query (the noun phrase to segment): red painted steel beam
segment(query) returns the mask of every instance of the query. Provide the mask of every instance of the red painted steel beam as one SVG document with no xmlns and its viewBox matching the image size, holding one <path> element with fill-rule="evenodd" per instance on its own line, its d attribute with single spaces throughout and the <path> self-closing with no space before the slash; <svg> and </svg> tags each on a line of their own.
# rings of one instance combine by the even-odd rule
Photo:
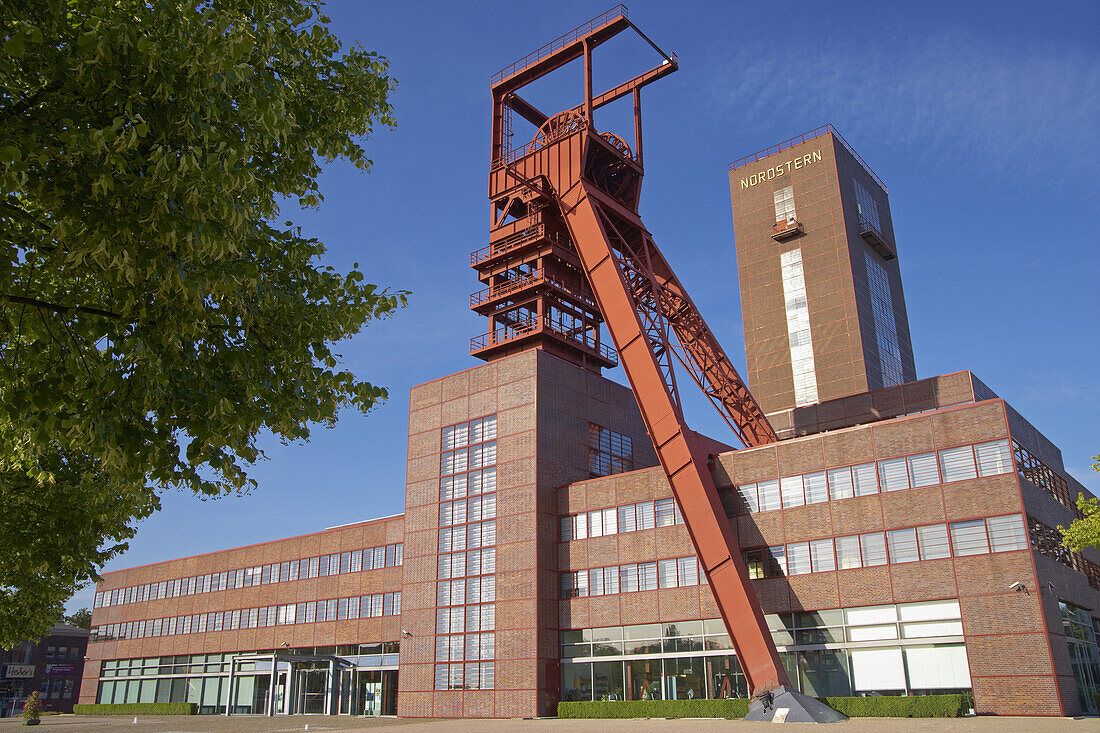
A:
<svg viewBox="0 0 1100 733">
<path fill-rule="evenodd" d="M 773 642 L 708 467 L 709 455 L 685 423 L 678 401 L 670 391 L 639 316 L 639 308 L 624 277 L 605 225 L 606 215 L 589 182 L 573 181 L 559 197 L 562 212 L 630 383 L 661 462 L 753 694 L 790 684 Z"/>
<path fill-rule="evenodd" d="M 504 103 L 537 128 L 542 126 L 548 120 L 548 116 L 543 113 L 526 100 L 513 92 L 505 96 Z"/>
<path fill-rule="evenodd" d="M 598 109 L 651 83 L 679 69 L 674 55 L 669 63 L 663 63 L 629 81 L 625 82 L 594 97 L 592 101 L 593 109 Z M 579 105 L 573 109 L 579 110 L 583 107 Z"/>
</svg>

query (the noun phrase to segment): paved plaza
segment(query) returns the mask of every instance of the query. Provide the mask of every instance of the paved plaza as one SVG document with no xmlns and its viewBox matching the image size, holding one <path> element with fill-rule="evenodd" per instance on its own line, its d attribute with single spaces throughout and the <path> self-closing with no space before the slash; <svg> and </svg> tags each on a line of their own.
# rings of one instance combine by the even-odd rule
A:
<svg viewBox="0 0 1100 733">
<path fill-rule="evenodd" d="M 502 733 L 513 731 L 528 733 L 652 733 L 699 731 L 702 727 L 731 731 L 774 730 L 773 724 L 709 719 L 563 720 L 556 719 L 450 720 L 301 716 L 269 718 L 253 716 L 145 716 L 125 717 L 60 715 L 43 717 L 38 730 L 62 733 L 124 731 L 131 733 L 289 733 L 296 731 L 345 731 L 399 729 L 401 733 Z M 1100 718 L 983 717 L 955 719 L 898 719 L 866 718 L 828 725 L 828 731 L 839 733 L 867 733 L 885 731 L 939 733 L 1050 733 L 1066 731 L 1100 731 Z M 16 719 L 0 719 L 0 733 L 13 733 L 23 721 Z M 801 728 L 812 724 L 789 724 Z"/>
</svg>

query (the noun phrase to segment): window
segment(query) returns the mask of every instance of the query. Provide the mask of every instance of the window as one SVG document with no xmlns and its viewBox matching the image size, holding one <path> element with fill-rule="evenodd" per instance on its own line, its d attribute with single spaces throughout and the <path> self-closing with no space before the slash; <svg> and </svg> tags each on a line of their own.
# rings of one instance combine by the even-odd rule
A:
<svg viewBox="0 0 1100 733">
<path fill-rule="evenodd" d="M 937 559 L 950 557 L 950 548 L 948 538 L 947 525 L 942 524 L 938 525 L 926 526 L 917 528 L 917 535 L 921 560 Z"/>
<path fill-rule="evenodd" d="M 939 475 L 937 465 L 937 458 L 935 453 L 927 453 L 907 458 L 912 487 L 917 488 L 932 485 L 939 483 Z"/>
<path fill-rule="evenodd" d="M 836 562 L 833 543 L 832 539 L 813 540 L 809 544 L 813 572 L 821 572 L 832 571 L 836 569 Z"/>
<path fill-rule="evenodd" d="M 878 461 L 880 482 L 884 492 L 901 490 L 910 488 L 907 467 L 907 463 L 904 457 Z"/>
<path fill-rule="evenodd" d="M 881 232 L 881 226 L 876 202 L 870 193 L 858 180 L 853 179 L 853 186 L 856 194 L 857 212 L 859 220 L 861 224 L 870 224 L 876 230 Z"/>
<path fill-rule="evenodd" d="M 878 493 L 878 486 L 876 468 L 875 463 L 870 463 L 851 467 L 856 496 L 863 496 Z"/>
<path fill-rule="evenodd" d="M 1013 472 L 1014 468 L 1012 454 L 1007 440 L 1001 440 L 974 446 L 978 467 L 978 472 L 981 477 Z"/>
<path fill-rule="evenodd" d="M 860 535 L 860 542 L 862 553 L 863 567 L 869 567 L 887 564 L 887 558 L 885 542 L 883 533 L 869 533 Z"/>
<path fill-rule="evenodd" d="M 818 503 L 827 501 L 829 497 L 828 490 L 828 486 L 825 472 L 818 472 L 805 475 L 804 477 L 806 504 Z"/>
<path fill-rule="evenodd" d="M 886 533 L 889 551 L 889 557 L 892 564 L 918 561 L 919 557 L 916 530 L 911 528 L 909 529 L 891 530 Z"/>
<path fill-rule="evenodd" d="M 781 495 L 779 482 L 775 480 L 761 482 L 757 485 L 759 493 L 759 507 L 760 511 L 767 511 L 781 508 Z"/>
<path fill-rule="evenodd" d="M 628 505 L 618 508 L 618 524 L 620 532 L 632 532 L 637 530 L 636 512 L 634 505 Z"/>
<path fill-rule="evenodd" d="M 865 252 L 865 258 L 877 346 L 883 387 L 896 386 L 903 382 L 901 358 L 897 337 L 897 330 L 888 273 L 878 259 L 878 255 L 871 252 Z"/>
<path fill-rule="evenodd" d="M 631 438 L 593 423 L 589 423 L 589 468 L 590 476 L 595 477 L 611 475 L 633 470 L 632 449 Z"/>
<path fill-rule="evenodd" d="M 655 518 L 655 523 L 657 527 L 673 526 L 676 522 L 676 507 L 673 499 L 663 499 L 655 502 L 654 508 Z"/>
<path fill-rule="evenodd" d="M 781 271 L 792 368 L 793 385 L 796 407 L 818 402 L 817 385 L 801 250 L 795 249 L 781 254 Z M 791 204 L 793 216 L 793 199 Z"/>
<path fill-rule="evenodd" d="M 835 537 L 836 555 L 837 565 L 838 569 L 849 569 L 862 567 L 859 536 L 851 536 L 847 537 Z"/>
<path fill-rule="evenodd" d="M 949 482 L 972 479 L 977 477 L 974 455 L 972 446 L 967 445 L 949 449 L 942 450 L 938 453 L 944 482 Z"/>
<path fill-rule="evenodd" d="M 808 542 L 788 544 L 786 548 L 787 566 L 788 575 L 793 575 L 806 574 L 811 572 L 811 560 L 810 547 Z"/>
<path fill-rule="evenodd" d="M 775 208 L 776 222 L 781 222 L 794 221 L 796 218 L 793 193 L 793 185 L 782 189 L 776 190 L 773 195 Z"/>
<path fill-rule="evenodd" d="M 951 523 L 950 530 L 954 552 L 955 556 L 964 556 L 989 553 L 989 547 L 985 523 L 982 519 Z"/>
<path fill-rule="evenodd" d="M 699 584 L 699 566 L 696 557 L 677 558 L 677 570 L 678 584 L 681 586 L 693 586 Z"/>
<path fill-rule="evenodd" d="M 990 544 L 992 552 L 997 552 L 1028 549 L 1029 543 L 1022 516 L 1017 514 L 1011 516 L 987 518 L 986 522 Z"/>
<path fill-rule="evenodd" d="M 759 509 L 757 495 L 757 484 L 749 484 L 747 485 L 735 487 L 737 493 L 738 503 L 738 511 L 743 514 L 748 513 L 756 513 Z"/>
<path fill-rule="evenodd" d="M 785 550 L 784 546 L 767 547 L 764 557 L 764 577 L 778 577 L 786 574 L 787 568 Z"/>
<path fill-rule="evenodd" d="M 851 468 L 845 466 L 844 468 L 830 469 L 828 472 L 828 481 L 831 499 L 836 500 L 851 498 L 854 494 L 854 486 L 852 478 Z"/>
<path fill-rule="evenodd" d="M 794 476 L 781 478 L 780 483 L 783 508 L 794 507 L 805 505 L 805 498 L 803 482 L 803 476 Z"/>
</svg>

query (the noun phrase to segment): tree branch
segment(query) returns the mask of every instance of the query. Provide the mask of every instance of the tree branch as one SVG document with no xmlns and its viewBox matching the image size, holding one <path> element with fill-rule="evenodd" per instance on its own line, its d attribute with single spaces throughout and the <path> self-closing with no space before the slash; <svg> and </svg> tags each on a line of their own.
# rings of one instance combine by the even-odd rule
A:
<svg viewBox="0 0 1100 733">
<path fill-rule="evenodd" d="M 8 294 L 0 294 L 0 299 L 16 304 L 27 305 L 46 310 L 63 315 L 82 313 L 99 316 L 116 320 L 127 320 L 120 314 L 97 308 L 82 306 L 63 306 L 32 298 Z"/>
</svg>

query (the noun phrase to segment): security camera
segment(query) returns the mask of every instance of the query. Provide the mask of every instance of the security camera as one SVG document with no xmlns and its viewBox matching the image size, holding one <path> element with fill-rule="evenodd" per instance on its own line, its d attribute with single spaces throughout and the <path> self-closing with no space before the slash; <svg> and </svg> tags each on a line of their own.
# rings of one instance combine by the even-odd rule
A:
<svg viewBox="0 0 1100 733">
<path fill-rule="evenodd" d="M 1028 589 L 1024 583 L 1020 581 L 1016 581 L 1009 586 L 1008 589 L 1013 591 L 1020 592 L 1024 592 L 1029 595 Z"/>
<path fill-rule="evenodd" d="M 402 637 L 406 637 L 407 638 L 412 636 L 412 634 L 408 631 L 406 629 L 402 629 L 401 632 Z"/>
</svg>

